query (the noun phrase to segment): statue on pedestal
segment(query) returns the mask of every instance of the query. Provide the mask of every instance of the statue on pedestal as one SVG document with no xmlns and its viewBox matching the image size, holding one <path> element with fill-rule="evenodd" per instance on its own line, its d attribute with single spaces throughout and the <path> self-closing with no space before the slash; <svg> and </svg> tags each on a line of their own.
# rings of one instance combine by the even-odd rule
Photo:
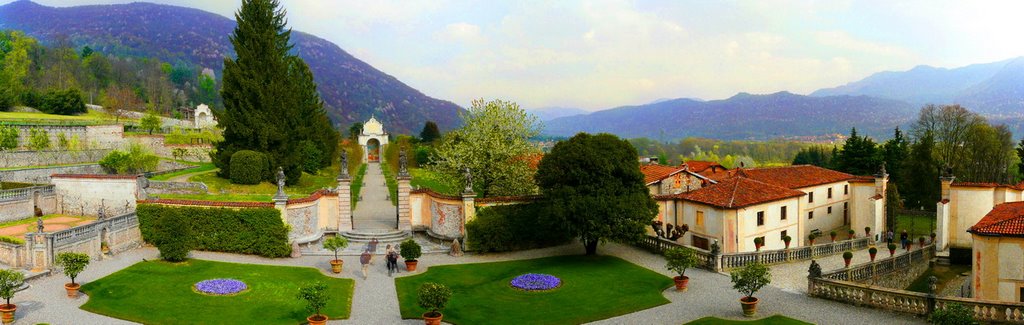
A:
<svg viewBox="0 0 1024 325">
<path fill-rule="evenodd" d="M 347 152 L 348 151 L 343 148 L 342 147 L 341 153 L 340 164 L 339 179 L 348 179 L 349 177 L 348 171 Z"/>
<path fill-rule="evenodd" d="M 37 217 L 37 233 L 42 233 L 44 230 L 44 223 L 42 217 L 40 216 L 41 217 Z"/>
<path fill-rule="evenodd" d="M 399 154 L 399 169 L 398 176 L 402 177 L 406 177 L 410 174 L 408 174 L 407 163 L 408 158 L 407 160 L 406 148 L 403 147 L 400 151 Z"/>
<path fill-rule="evenodd" d="M 814 260 L 812 260 L 808 271 L 809 273 L 809 277 L 812 278 L 820 278 L 822 275 L 822 271 L 820 265 Z"/>
<path fill-rule="evenodd" d="M 465 185 L 464 193 L 474 193 L 473 189 L 473 185 L 471 172 L 469 167 L 465 167 L 464 169 Z"/>
<path fill-rule="evenodd" d="M 282 167 L 279 166 L 276 176 L 277 185 L 278 187 L 278 191 L 276 195 L 278 197 L 284 197 L 285 195 L 284 189 L 286 177 Z"/>
</svg>

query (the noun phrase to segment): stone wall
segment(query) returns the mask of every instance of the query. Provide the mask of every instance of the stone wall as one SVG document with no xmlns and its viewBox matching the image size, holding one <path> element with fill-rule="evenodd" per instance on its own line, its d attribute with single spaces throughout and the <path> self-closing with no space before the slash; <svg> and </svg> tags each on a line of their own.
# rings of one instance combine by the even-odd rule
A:
<svg viewBox="0 0 1024 325">
<path fill-rule="evenodd" d="M 34 208 L 38 205 L 43 214 L 52 214 L 58 212 L 58 200 L 55 194 L 53 186 L 38 186 L 0 191 L 0 222 L 18 220 L 34 216 Z"/>
<path fill-rule="evenodd" d="M 203 182 L 178 182 L 158 181 L 148 180 L 145 190 L 146 194 L 203 194 L 208 193 L 208 188 Z"/>
<path fill-rule="evenodd" d="M 53 175 L 51 181 L 55 185 L 57 193 L 60 197 L 61 211 L 63 213 L 87 216 L 96 216 L 101 207 L 108 216 L 121 214 L 135 210 L 136 202 L 144 194 L 140 190 L 139 177 L 134 175 Z"/>
<path fill-rule="evenodd" d="M 454 204 L 441 202 L 435 200 L 431 200 L 430 205 L 430 216 L 431 223 L 430 230 L 435 234 L 449 238 L 461 238 L 465 232 L 464 226 L 465 224 L 462 201 L 460 201 Z"/>
<path fill-rule="evenodd" d="M 43 166 L 73 164 L 94 163 L 100 160 L 110 152 L 110 149 L 91 149 L 78 151 L 58 150 L 28 151 L 8 151 L 0 152 L 0 168 Z"/>
<path fill-rule="evenodd" d="M 86 165 L 67 166 L 57 167 L 30 167 L 0 171 L 0 179 L 6 182 L 17 182 L 41 184 L 46 184 L 50 183 L 50 176 L 54 174 L 104 174 L 103 169 L 97 164 L 90 164 Z"/>
<path fill-rule="evenodd" d="M 209 153 L 212 149 L 212 145 L 182 145 L 166 144 L 164 135 L 130 135 L 127 139 L 138 142 L 154 151 L 155 154 L 161 157 L 174 158 L 174 153 L 175 149 L 182 149 L 184 154 L 180 159 L 197 162 L 211 162 Z"/>
<path fill-rule="evenodd" d="M 119 147 L 123 142 L 123 126 L 117 124 L 113 125 L 92 125 L 88 126 L 52 125 L 13 125 L 19 130 L 19 143 L 23 146 L 29 143 L 30 131 L 33 128 L 45 130 L 49 135 L 51 145 L 55 146 L 59 143 L 58 138 L 59 134 L 64 134 L 66 139 L 70 140 L 74 137 L 77 136 L 81 144 L 89 148 L 106 148 L 106 149 Z"/>
<path fill-rule="evenodd" d="M 21 244 L 15 244 L 3 242 L 0 242 L 0 263 L 1 263 L 9 267 L 21 267 L 26 265 L 27 250 L 25 245 Z"/>
<path fill-rule="evenodd" d="M 895 289 L 904 290 L 927 270 L 929 266 L 929 262 L 919 262 L 900 269 L 898 271 L 876 277 L 872 279 L 862 281 L 860 282 L 878 286 Z"/>
</svg>

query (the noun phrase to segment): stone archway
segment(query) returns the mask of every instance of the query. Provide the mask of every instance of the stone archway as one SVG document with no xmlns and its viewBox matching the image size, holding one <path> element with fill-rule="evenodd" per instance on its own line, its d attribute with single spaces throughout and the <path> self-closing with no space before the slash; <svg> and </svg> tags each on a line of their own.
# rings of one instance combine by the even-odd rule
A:
<svg viewBox="0 0 1024 325">
<path fill-rule="evenodd" d="M 372 138 L 367 141 L 366 148 L 366 157 L 368 162 L 380 162 L 381 157 L 380 156 L 382 151 L 381 148 L 381 143 L 377 138 Z"/>
</svg>

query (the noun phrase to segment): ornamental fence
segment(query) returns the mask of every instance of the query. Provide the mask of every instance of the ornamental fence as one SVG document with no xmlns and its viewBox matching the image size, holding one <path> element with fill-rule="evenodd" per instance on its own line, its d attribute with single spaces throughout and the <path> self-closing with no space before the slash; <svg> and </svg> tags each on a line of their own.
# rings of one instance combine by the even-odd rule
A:
<svg viewBox="0 0 1024 325">
<path fill-rule="evenodd" d="M 935 255 L 935 247 L 933 243 L 920 249 L 878 260 L 832 271 L 822 274 L 823 278 L 835 280 L 851 281 L 858 282 L 865 281 L 894 272 L 907 270 L 915 263 L 928 263 Z"/>
<path fill-rule="evenodd" d="M 718 254 L 709 251 L 657 237 L 647 235 L 635 245 L 661 255 L 665 249 L 673 247 L 686 247 L 694 250 L 701 261 L 705 261 L 699 267 L 718 272 L 730 269 L 742 267 L 753 262 L 759 262 L 765 264 L 776 264 L 807 260 L 822 256 L 840 254 L 846 251 L 859 250 L 867 247 L 874 243 L 873 237 L 864 237 L 816 245 L 776 250 L 769 250 L 753 252 Z"/>
<path fill-rule="evenodd" d="M 35 186 L 4 190 L 0 190 L 0 201 L 21 200 L 30 198 L 37 192 L 42 195 L 54 195 L 54 185 L 44 185 L 42 186 Z"/>
</svg>

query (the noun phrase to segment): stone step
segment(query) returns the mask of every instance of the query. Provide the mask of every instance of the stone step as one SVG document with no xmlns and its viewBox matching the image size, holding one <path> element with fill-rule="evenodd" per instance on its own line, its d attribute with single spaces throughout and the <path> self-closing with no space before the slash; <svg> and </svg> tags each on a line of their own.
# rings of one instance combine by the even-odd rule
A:
<svg viewBox="0 0 1024 325">
<path fill-rule="evenodd" d="M 395 231 L 378 233 L 358 231 L 352 232 L 344 232 L 340 234 L 349 239 L 350 242 L 368 242 L 375 238 L 380 242 L 387 242 L 400 241 L 411 237 L 410 233 L 403 231 Z"/>
</svg>

